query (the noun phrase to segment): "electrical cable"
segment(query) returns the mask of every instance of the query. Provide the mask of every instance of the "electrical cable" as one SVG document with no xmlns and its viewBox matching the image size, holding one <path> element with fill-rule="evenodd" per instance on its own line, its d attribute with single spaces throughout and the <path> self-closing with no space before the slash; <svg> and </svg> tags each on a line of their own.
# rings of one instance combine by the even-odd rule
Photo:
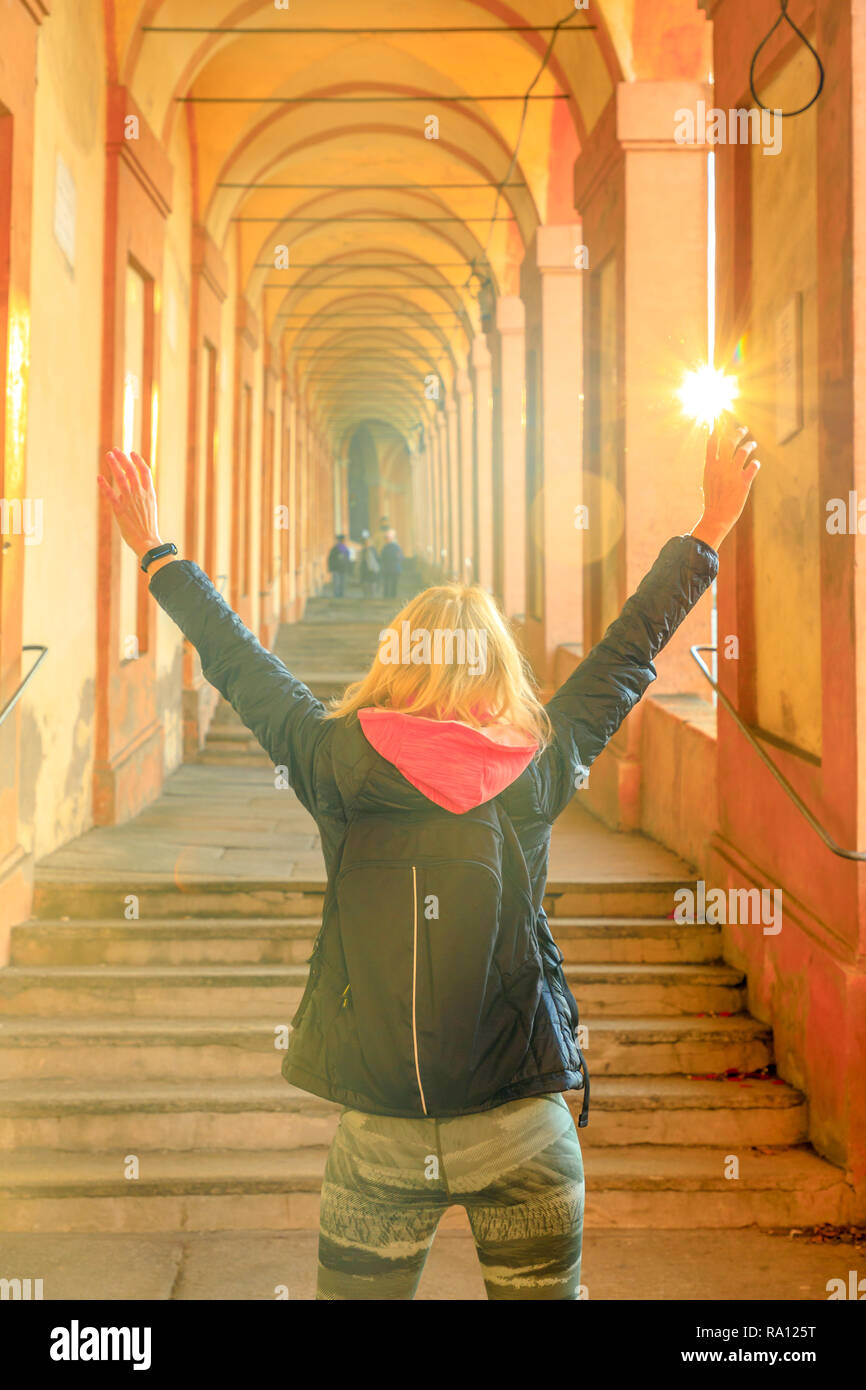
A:
<svg viewBox="0 0 866 1390">
<path fill-rule="evenodd" d="M 458 287 L 445 282 L 438 284 L 413 282 L 409 281 L 380 284 L 351 283 L 347 284 L 330 281 L 313 284 L 300 281 L 286 284 L 266 282 L 261 286 L 265 290 L 277 290 L 284 293 L 291 291 L 307 292 L 317 290 L 323 290 L 341 293 L 348 290 L 378 291 L 389 290 L 413 291 L 418 290 L 430 291 L 440 294 L 446 291 L 458 292 Z"/>
<path fill-rule="evenodd" d="M 255 189 L 261 192 L 267 192 L 273 190 L 353 190 L 357 191 L 384 190 L 392 191 L 446 189 L 479 189 L 490 190 L 490 181 L 466 183 L 361 183 L 356 182 L 338 183 L 281 183 L 239 182 L 219 181 L 215 187 L 238 189 Z M 514 183 L 511 187 L 526 187 L 525 183 Z"/>
<path fill-rule="evenodd" d="M 408 270 L 413 269 L 444 268 L 463 269 L 467 261 L 442 262 L 412 261 L 405 260 L 376 263 L 335 261 L 305 262 L 293 261 L 284 269 L 293 270 L 301 268 L 305 269 L 354 270 Z M 271 261 L 255 262 L 256 268 L 266 268 L 274 271 L 278 268 L 273 265 Z"/>
<path fill-rule="evenodd" d="M 214 34 L 243 36 L 342 36 L 351 37 L 389 35 L 434 35 L 479 34 L 548 33 L 560 25 L 500 25 L 353 27 L 315 27 L 261 26 L 255 27 L 140 25 L 140 32 L 167 34 Z M 593 31 L 598 27 L 594 24 L 573 25 L 572 32 Z"/>
<path fill-rule="evenodd" d="M 338 212 L 327 216 L 251 216 L 243 215 L 233 216 L 230 220 L 237 223 L 276 223 L 280 225 L 287 223 L 306 223 L 310 224 L 333 223 L 386 223 L 401 222 L 427 225 L 435 223 L 459 223 L 463 224 L 488 221 L 487 216 L 461 217 L 452 215 L 429 217 L 390 214 L 379 216 L 341 216 Z M 510 215 L 490 219 L 501 222 L 506 222 L 514 220 Z"/>
<path fill-rule="evenodd" d="M 570 93 L 555 93 L 531 95 L 525 94 L 447 94 L 423 93 L 419 94 L 381 94 L 361 96 L 315 96 L 301 95 L 289 97 L 271 97 L 259 95 L 234 95 L 214 96 L 192 95 L 177 96 L 173 99 L 181 104 L 200 105 L 233 104 L 284 105 L 359 104 L 409 103 L 424 103 L 434 105 L 438 103 L 508 102 L 517 101 L 558 101 L 570 99 Z"/>
<path fill-rule="evenodd" d="M 774 113 L 784 118 L 792 117 L 804 113 L 817 101 L 823 89 L 825 78 L 825 69 L 818 53 L 806 36 L 793 21 L 788 13 L 789 0 L 780 0 L 780 16 L 755 51 L 750 68 L 750 87 L 752 96 L 759 107 L 766 111 L 774 110 Z M 804 105 L 794 110 L 777 112 L 772 108 L 767 107 L 758 96 L 755 85 L 755 71 L 760 53 L 783 21 L 787 23 L 812 54 L 818 67 L 819 75 L 818 86 L 812 98 Z"/>
<path fill-rule="evenodd" d="M 550 39 L 540 65 L 524 96 L 523 104 L 515 147 L 504 179 L 496 185 L 496 195 L 487 235 L 483 249 L 483 258 L 486 263 L 494 222 L 498 220 L 497 212 L 502 192 L 508 184 L 517 162 L 524 132 L 529 103 L 534 88 L 548 64 L 559 32 L 574 18 L 574 11 L 571 11 L 553 26 Z M 478 302 L 485 283 L 490 277 L 481 275 L 473 258 L 469 275 L 463 287 L 469 287 L 471 280 L 476 277 L 480 282 L 479 292 L 472 297 Z"/>
</svg>

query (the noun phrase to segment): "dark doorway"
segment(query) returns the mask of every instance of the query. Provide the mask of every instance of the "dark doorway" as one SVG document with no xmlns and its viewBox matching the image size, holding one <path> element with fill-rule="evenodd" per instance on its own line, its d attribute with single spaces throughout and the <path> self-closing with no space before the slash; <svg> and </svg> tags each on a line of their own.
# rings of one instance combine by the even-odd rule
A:
<svg viewBox="0 0 866 1390">
<path fill-rule="evenodd" d="M 378 488 L 379 474 L 377 449 L 370 430 L 362 424 L 355 432 L 350 443 L 348 456 L 349 528 L 350 538 L 354 541 L 360 541 L 364 530 L 373 531 L 370 514 L 370 490 Z M 378 526 L 378 515 L 374 520 Z"/>
</svg>

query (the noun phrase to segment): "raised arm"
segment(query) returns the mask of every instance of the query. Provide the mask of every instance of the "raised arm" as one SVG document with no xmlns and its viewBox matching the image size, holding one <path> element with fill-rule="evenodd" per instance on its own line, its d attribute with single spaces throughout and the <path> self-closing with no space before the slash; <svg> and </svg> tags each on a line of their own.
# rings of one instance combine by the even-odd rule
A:
<svg viewBox="0 0 866 1390">
<path fill-rule="evenodd" d="M 151 594 L 198 650 L 205 678 L 229 701 L 274 763 L 287 766 L 290 784 L 308 810 L 315 814 L 314 762 L 319 742 L 330 726 L 324 719 L 325 709 L 304 684 L 295 678 L 273 653 L 266 651 L 218 592 L 205 573 L 191 561 L 166 557 L 153 561 L 148 570 Z M 155 492 L 149 467 L 139 455 L 113 451 L 108 457 L 113 486 L 100 474 L 99 487 L 111 505 L 124 540 L 141 559 L 149 549 L 161 544 L 157 521 Z"/>
<path fill-rule="evenodd" d="M 599 642 L 547 704 L 555 738 L 540 758 L 543 785 L 549 787 L 548 819 L 554 819 L 570 801 L 580 772 L 589 768 L 656 677 L 653 661 L 718 573 L 718 546 L 739 518 L 760 463 L 752 457 L 756 445 L 746 428 L 729 419 L 708 441 L 704 474 L 704 512 L 690 535 L 674 537 L 664 545 L 654 565 Z"/>
</svg>

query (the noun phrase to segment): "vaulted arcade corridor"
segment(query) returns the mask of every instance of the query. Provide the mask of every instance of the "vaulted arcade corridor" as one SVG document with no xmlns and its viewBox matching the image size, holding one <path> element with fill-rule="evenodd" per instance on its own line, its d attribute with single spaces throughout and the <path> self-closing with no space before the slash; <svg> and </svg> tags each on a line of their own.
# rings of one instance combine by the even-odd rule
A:
<svg viewBox="0 0 866 1390">
<path fill-rule="evenodd" d="M 708 365 L 737 385 L 736 412 L 757 438 L 763 471 L 737 530 L 721 544 L 719 576 L 658 659 L 658 679 L 601 755 L 556 831 L 548 908 L 586 1028 L 600 1119 L 587 1136 L 588 1227 L 719 1231 L 866 1222 L 866 775 L 866 446 L 863 439 L 866 126 L 853 96 L 866 64 L 866 19 L 849 0 L 791 0 L 792 24 L 777 26 L 779 0 L 413 0 L 326 0 L 0 0 L 0 349 L 6 401 L 0 436 L 0 1230 L 16 1233 L 311 1231 L 333 1112 L 280 1082 L 272 1034 L 302 988 L 325 880 L 312 823 L 203 675 L 197 653 L 156 604 L 95 483 L 110 447 L 140 451 L 153 466 L 162 535 L 206 571 L 257 638 L 326 698 L 364 670 L 379 630 L 407 596 L 440 579 L 478 583 L 495 595 L 547 697 L 581 664 L 668 540 L 698 523 L 706 429 L 682 388 Z M 397 600 L 361 592 L 361 553 L 367 534 L 379 553 L 392 536 L 404 555 Z M 327 557 L 338 535 L 352 552 L 346 597 L 335 597 Z M 117 1157 L 140 1148 L 154 1155 L 148 1180 L 132 1194 Z M 724 905 L 686 925 L 674 915 L 681 889 Z"/>
</svg>

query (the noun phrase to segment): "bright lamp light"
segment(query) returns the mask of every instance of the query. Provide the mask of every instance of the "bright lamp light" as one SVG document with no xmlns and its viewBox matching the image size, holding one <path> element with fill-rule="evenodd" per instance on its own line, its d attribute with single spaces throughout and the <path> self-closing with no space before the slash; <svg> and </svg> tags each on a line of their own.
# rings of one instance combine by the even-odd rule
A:
<svg viewBox="0 0 866 1390">
<path fill-rule="evenodd" d="M 738 387 L 735 379 L 725 375 L 722 369 L 713 367 L 707 364 L 687 373 L 677 394 L 682 404 L 684 413 L 699 423 L 712 429 L 720 413 L 730 409 L 738 393 Z"/>
</svg>

